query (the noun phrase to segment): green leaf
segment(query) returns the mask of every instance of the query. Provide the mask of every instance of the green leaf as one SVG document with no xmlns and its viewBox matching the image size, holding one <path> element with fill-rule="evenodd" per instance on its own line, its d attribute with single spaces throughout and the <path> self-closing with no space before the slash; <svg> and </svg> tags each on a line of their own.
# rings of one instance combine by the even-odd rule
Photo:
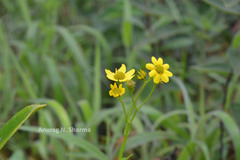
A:
<svg viewBox="0 0 240 160">
<path fill-rule="evenodd" d="M 122 108 L 118 107 L 114 107 L 109 109 L 104 109 L 100 110 L 97 112 L 95 112 L 89 121 L 89 125 L 90 127 L 99 125 L 106 117 L 113 116 L 113 115 L 117 116 L 118 113 L 122 111 Z"/>
<path fill-rule="evenodd" d="M 238 124 L 239 126 L 240 124 L 240 115 L 239 117 L 240 113 L 240 103 L 238 102 L 231 104 L 231 106 L 229 107 L 233 116 L 235 120 Z"/>
<path fill-rule="evenodd" d="M 181 15 L 179 11 L 177 5 L 176 7 L 176 3 L 172 0 L 167 0 L 165 1 L 169 7 L 170 11 L 171 11 L 172 15 L 176 21 L 179 21 L 181 17 L 179 16 Z"/>
<path fill-rule="evenodd" d="M 19 150 L 14 151 L 14 152 L 9 159 L 10 160 L 26 160 L 26 158 L 23 151 L 19 149 Z"/>
<path fill-rule="evenodd" d="M 103 54 L 105 54 L 105 57 L 107 61 L 107 66 L 111 66 L 112 60 L 111 47 L 110 49 L 109 43 L 105 37 L 102 33 L 102 32 L 93 27 L 82 24 L 80 25 L 76 25 L 72 27 L 75 30 L 81 30 L 81 31 L 89 34 L 95 37 L 96 37 L 97 40 L 100 45 L 101 43 L 101 46 L 103 50 Z"/>
<path fill-rule="evenodd" d="M 91 107 L 90 106 L 89 102 L 86 100 L 82 100 L 78 102 L 78 103 L 81 108 L 83 116 L 86 122 L 90 122 L 89 121 L 91 118 L 93 114 L 93 111 Z"/>
<path fill-rule="evenodd" d="M 95 112 L 99 111 L 99 110 L 101 107 L 101 57 L 100 46 L 98 43 L 96 46 L 95 56 L 94 67 L 94 95 L 92 101 L 93 99 L 93 107 Z"/>
<path fill-rule="evenodd" d="M 166 114 L 164 114 L 155 120 L 154 124 L 154 128 L 157 128 L 164 120 L 172 118 L 172 116 L 181 115 L 186 115 L 186 111 L 184 110 L 174 110 L 176 111 L 172 111 Z"/>
<path fill-rule="evenodd" d="M 181 37 L 183 38 L 177 38 L 167 41 L 162 48 L 162 49 L 166 50 L 168 49 L 172 49 L 185 48 L 191 46 L 193 43 L 194 42 L 193 39 L 189 38 Z"/>
<path fill-rule="evenodd" d="M 217 8 L 218 9 L 224 12 L 226 12 L 232 14 L 240 15 L 240 6 L 238 5 L 228 5 L 223 2 L 224 1 L 218 0 L 205 0 L 203 1 L 210 5 Z"/>
<path fill-rule="evenodd" d="M 185 105 L 187 112 L 189 124 L 189 127 L 191 131 L 191 138 L 194 139 L 196 133 L 195 120 L 195 114 L 193 108 L 192 103 L 189 96 L 186 88 L 182 81 L 178 78 L 177 77 L 173 77 L 173 79 L 177 84 L 180 88 L 182 92 L 184 100 Z"/>
<path fill-rule="evenodd" d="M 213 115 L 219 118 L 224 124 L 224 125 L 228 132 L 232 140 L 234 147 L 236 156 L 236 160 L 240 160 L 240 132 L 238 127 L 234 120 L 226 113 L 222 111 L 213 111 L 215 112 L 211 112 L 210 115 Z"/>
<path fill-rule="evenodd" d="M 124 158 L 121 159 L 123 160 L 127 160 L 133 156 L 133 154 L 129 155 L 128 157 Z"/>
<path fill-rule="evenodd" d="M 233 41 L 232 42 L 232 47 L 234 48 L 238 48 L 236 47 L 240 46 L 240 30 L 239 33 L 238 31 L 234 37 Z"/>
<path fill-rule="evenodd" d="M 160 124 L 167 128 L 171 129 L 172 130 L 178 135 L 183 138 L 188 139 L 189 139 L 189 135 L 182 127 L 177 124 L 177 121 L 174 120 L 169 117 L 171 117 L 178 114 L 185 114 L 186 116 L 187 112 L 185 110 L 183 111 L 178 110 L 176 111 L 172 111 L 166 114 L 163 113 L 158 110 L 155 109 L 150 106 L 145 106 L 147 107 L 143 107 L 140 111 L 146 114 L 150 117 L 152 117 L 152 119 L 155 123 L 153 124 L 155 128 L 159 127 Z M 183 113 L 184 112 L 186 113 Z"/>
<path fill-rule="evenodd" d="M 205 157 L 205 160 L 211 160 L 209 150 L 207 145 L 206 144 L 206 143 L 199 141 L 198 142 L 197 140 L 193 142 L 200 147 Z"/>
<path fill-rule="evenodd" d="M 154 132 L 147 132 L 140 134 L 139 134 L 128 139 L 126 145 L 125 150 L 129 150 L 136 147 L 147 143 L 152 141 L 161 140 L 166 138 L 162 132 L 156 131 Z"/>
<path fill-rule="evenodd" d="M 85 71 L 86 76 L 90 76 L 89 75 L 88 73 L 90 69 L 88 62 L 82 49 L 79 45 L 80 45 L 69 30 L 63 27 L 56 27 L 57 31 L 58 31 L 65 41 L 67 45 L 71 51 L 78 64 L 82 67 L 82 69 L 86 71 L 86 73 Z M 87 77 L 88 78 L 90 79 L 90 77 Z"/>
<path fill-rule="evenodd" d="M 191 156 L 192 155 L 194 150 L 196 146 L 197 145 L 193 142 L 189 142 L 186 146 L 182 151 L 178 158 L 178 160 L 188 160 Z"/>
<path fill-rule="evenodd" d="M 132 38 L 132 23 L 129 21 L 127 20 L 123 22 L 122 33 L 123 43 L 126 47 L 130 47 Z"/>
<path fill-rule="evenodd" d="M 48 74 L 48 76 L 51 82 L 53 88 L 54 94 L 54 98 L 61 103 L 64 103 L 64 99 L 63 92 L 61 88 L 61 87 L 60 83 L 61 85 L 60 79 L 61 79 L 58 73 L 58 69 L 55 61 L 51 57 L 45 56 L 45 60 L 47 68 Z"/>
<path fill-rule="evenodd" d="M 240 56 L 239 49 L 230 47 L 227 51 L 227 55 L 229 60 L 229 62 L 235 74 L 239 75 L 240 65 Z"/>
<path fill-rule="evenodd" d="M 25 0 L 21 0 L 17 1 L 19 6 L 22 13 L 22 15 L 25 20 L 30 27 L 31 22 L 31 18 L 30 11 L 28 6 L 28 2 Z"/>
<path fill-rule="evenodd" d="M 71 121 L 67 111 L 66 110 L 58 101 L 49 99 L 37 99 L 36 101 L 40 102 L 44 102 L 45 103 L 52 108 L 55 112 L 62 126 L 65 126 L 63 127 L 67 128 L 71 127 Z"/>
<path fill-rule="evenodd" d="M 210 155 L 209 150 L 207 146 L 204 142 L 198 141 L 192 141 L 188 143 L 182 151 L 178 158 L 178 160 L 186 160 L 193 156 L 194 154 L 195 147 L 199 146 L 201 149 L 205 157 L 205 160 L 210 160 Z"/>
<path fill-rule="evenodd" d="M 129 0 L 124 0 L 123 17 L 122 32 L 122 36 L 123 44 L 124 44 L 126 48 L 130 47 L 132 40 L 132 22 L 131 24 L 132 13 L 131 13 L 132 11 L 131 4 Z"/>
<path fill-rule="evenodd" d="M 17 130 L 31 115 L 41 108 L 45 107 L 47 105 L 39 105 L 35 104 L 37 105 L 31 105 L 26 107 L 14 115 L 0 130 L 0 150 L 5 144 Z"/>
</svg>

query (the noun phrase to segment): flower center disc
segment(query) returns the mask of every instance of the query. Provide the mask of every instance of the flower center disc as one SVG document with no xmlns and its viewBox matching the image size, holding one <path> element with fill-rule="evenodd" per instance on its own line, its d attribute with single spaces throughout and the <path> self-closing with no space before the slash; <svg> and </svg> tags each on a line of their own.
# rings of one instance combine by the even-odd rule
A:
<svg viewBox="0 0 240 160">
<path fill-rule="evenodd" d="M 119 71 L 115 73 L 114 78 L 118 80 L 120 80 L 125 78 L 125 74 L 123 72 Z"/>
<path fill-rule="evenodd" d="M 162 74 L 164 70 L 163 66 L 157 65 L 156 67 L 156 71 L 160 74 Z"/>
<path fill-rule="evenodd" d="M 113 90 L 113 93 L 116 95 L 120 95 L 121 91 L 120 89 L 116 88 Z"/>
</svg>

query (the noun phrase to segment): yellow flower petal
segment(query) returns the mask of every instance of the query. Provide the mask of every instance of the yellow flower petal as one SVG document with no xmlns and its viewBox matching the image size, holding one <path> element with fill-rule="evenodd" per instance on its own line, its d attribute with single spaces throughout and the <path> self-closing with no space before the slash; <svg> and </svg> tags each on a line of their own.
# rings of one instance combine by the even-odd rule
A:
<svg viewBox="0 0 240 160">
<path fill-rule="evenodd" d="M 111 80 L 116 81 L 116 79 L 114 77 L 114 73 L 113 73 L 109 70 L 105 69 L 105 71 L 107 75 L 106 74 L 107 78 L 109 78 Z"/>
<path fill-rule="evenodd" d="M 122 84 L 120 84 L 119 87 L 120 90 L 122 88 Z"/>
<path fill-rule="evenodd" d="M 170 65 L 169 67 L 169 64 L 165 64 L 163 65 L 164 69 L 169 69 Z"/>
<path fill-rule="evenodd" d="M 146 72 L 145 71 L 140 69 L 138 72 L 137 78 L 141 80 L 144 80 L 146 77 Z"/>
<path fill-rule="evenodd" d="M 111 96 L 113 96 L 113 91 L 111 89 L 109 92 L 110 97 Z"/>
<path fill-rule="evenodd" d="M 107 78 L 113 81 L 117 81 L 113 76 L 107 75 Z"/>
<path fill-rule="evenodd" d="M 122 72 L 125 73 L 126 72 L 126 68 L 125 64 L 122 64 L 120 68 L 117 70 Z"/>
<path fill-rule="evenodd" d="M 151 59 L 154 65 L 158 65 L 158 61 L 157 60 L 153 55 Z"/>
<path fill-rule="evenodd" d="M 110 84 L 110 87 L 113 91 L 114 89 L 114 85 Z"/>
<path fill-rule="evenodd" d="M 126 73 L 125 76 L 128 77 L 132 77 L 135 72 L 135 69 L 132 69 Z"/>
<path fill-rule="evenodd" d="M 121 82 L 125 82 L 130 80 L 136 75 L 133 75 L 129 77 L 125 77 L 124 79 L 118 81 Z"/>
<path fill-rule="evenodd" d="M 169 79 L 167 75 L 166 74 L 162 74 L 161 77 L 162 81 L 166 83 L 169 82 Z"/>
<path fill-rule="evenodd" d="M 163 60 L 160 56 L 160 58 L 158 58 L 158 63 L 159 65 L 163 65 Z"/>
<path fill-rule="evenodd" d="M 144 66 L 149 70 L 154 70 L 155 69 L 155 65 L 151 64 L 152 63 L 148 63 Z"/>
<path fill-rule="evenodd" d="M 154 78 L 153 80 L 155 84 L 158 84 L 160 82 L 160 78 L 161 78 L 160 74 L 157 74 Z"/>
<path fill-rule="evenodd" d="M 114 88 L 117 88 L 117 84 L 115 82 L 114 84 Z"/>
<path fill-rule="evenodd" d="M 174 75 L 169 71 L 168 70 L 164 72 L 168 77 L 172 77 Z"/>
<path fill-rule="evenodd" d="M 106 74 L 108 75 L 112 75 L 113 77 L 114 73 L 113 73 L 109 70 L 105 69 Z"/>
<path fill-rule="evenodd" d="M 121 91 L 120 96 L 122 96 L 125 92 L 125 88 L 121 88 Z"/>
<path fill-rule="evenodd" d="M 149 76 L 152 77 L 153 77 L 157 74 L 156 70 L 153 70 L 149 72 Z"/>
</svg>

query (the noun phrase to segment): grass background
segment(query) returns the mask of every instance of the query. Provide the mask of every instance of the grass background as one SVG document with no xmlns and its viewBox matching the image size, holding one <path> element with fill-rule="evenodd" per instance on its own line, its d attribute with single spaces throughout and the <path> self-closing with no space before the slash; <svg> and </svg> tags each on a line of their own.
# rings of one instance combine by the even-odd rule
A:
<svg viewBox="0 0 240 160">
<path fill-rule="evenodd" d="M 190 159 L 197 160 L 240 159 L 239 117 L 240 95 L 239 75 L 240 65 L 239 45 L 240 41 L 239 23 L 240 7 L 239 0 L 191 0 L 157 0 L 111 0 L 85 1 L 69 0 L 20 0 L 14 1 L 0 0 L 0 122 L 1 126 L 20 109 L 32 103 L 44 103 L 48 105 L 29 120 L 21 130 L 17 132 L 0 152 L 0 159 L 22 160 L 29 159 L 114 159 L 119 149 L 123 136 L 124 116 L 119 102 L 108 95 L 110 81 L 105 76 L 104 68 L 108 68 L 112 71 L 123 63 L 127 65 L 127 69 L 144 69 L 145 64 L 150 61 L 151 56 L 160 57 L 171 66 L 170 70 L 174 75 L 169 84 L 159 85 L 146 105 L 141 109 L 133 123 L 125 154 L 135 153 L 132 159 L 143 160 L 175 159 L 184 160 Z M 37 133 L 37 126 L 46 127 L 91 127 L 91 133 L 71 133 L 65 134 Z M 140 102 L 149 92 L 152 87 L 148 86 L 140 98 Z M 124 100 L 128 108 L 131 100 L 126 93 Z M 136 87 L 137 91 L 142 82 L 138 82 Z"/>
</svg>

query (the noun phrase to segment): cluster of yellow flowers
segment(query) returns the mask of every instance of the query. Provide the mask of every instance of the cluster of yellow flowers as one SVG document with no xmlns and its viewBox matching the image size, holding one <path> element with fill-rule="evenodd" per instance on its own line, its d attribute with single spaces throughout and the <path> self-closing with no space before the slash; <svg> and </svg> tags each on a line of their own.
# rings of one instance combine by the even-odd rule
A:
<svg viewBox="0 0 240 160">
<path fill-rule="evenodd" d="M 110 71 L 110 70 L 105 69 L 106 74 L 107 78 L 113 81 L 115 81 L 114 85 L 110 84 L 111 90 L 109 91 L 109 95 L 114 97 L 118 97 L 123 95 L 125 92 L 125 88 L 123 88 L 121 82 L 125 82 L 129 81 L 134 77 L 135 69 L 131 69 L 130 71 L 126 72 L 126 67 L 123 63 L 119 69 L 115 69 L 115 73 Z M 163 64 L 163 62 L 162 58 L 158 58 L 158 60 L 154 57 L 151 58 L 152 62 L 153 63 L 147 63 L 145 67 L 149 70 L 150 70 L 149 75 L 150 78 L 153 78 L 153 82 L 156 84 L 165 82 L 165 83 L 169 82 L 169 77 L 172 77 L 173 74 L 169 71 L 168 72 L 169 66 L 168 64 Z M 146 72 L 142 70 L 140 70 L 139 72 L 138 70 L 138 74 L 137 78 L 141 80 L 145 80 L 146 78 Z M 130 84 L 135 82 L 128 82 Z M 119 88 L 117 85 L 118 82 Z"/>
</svg>

